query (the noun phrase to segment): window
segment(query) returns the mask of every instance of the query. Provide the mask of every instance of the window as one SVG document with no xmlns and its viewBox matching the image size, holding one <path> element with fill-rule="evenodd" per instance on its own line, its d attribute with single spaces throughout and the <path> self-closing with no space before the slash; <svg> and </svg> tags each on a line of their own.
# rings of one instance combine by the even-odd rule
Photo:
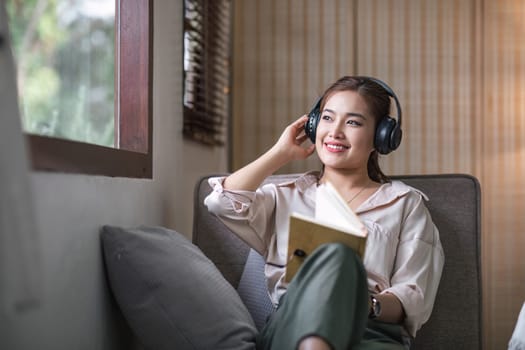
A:
<svg viewBox="0 0 525 350">
<path fill-rule="evenodd" d="M 21 27 L 22 14 L 16 15 L 17 10 L 31 11 L 26 23 L 28 27 L 15 49 L 18 67 L 18 85 L 23 85 L 21 91 L 21 110 L 35 169 L 78 173 L 147 178 L 152 178 L 152 140 L 151 82 L 152 72 L 152 0 L 109 0 L 113 3 L 107 7 L 107 0 L 96 0 L 18 1 L 10 0 L 7 5 L 11 20 L 10 27 L 14 39 Z M 47 60 L 38 55 L 24 55 L 28 42 L 47 50 L 58 48 L 57 53 Z M 61 19 L 53 17 L 57 10 L 48 8 L 54 4 L 63 11 Z M 35 64 L 28 64 L 27 57 L 39 61 L 41 69 L 37 70 Z M 56 64 L 69 56 L 75 64 Z M 38 101 L 33 105 L 24 103 L 24 98 Z M 58 103 L 51 107 L 46 100 L 53 100 Z M 36 19 L 45 22 L 39 26 L 34 23 Z M 33 40 L 32 37 L 45 38 L 44 41 Z M 57 77 L 57 73 L 66 74 L 66 78 Z M 44 79 L 30 81 L 36 76 Z M 65 35 L 64 28 L 72 29 Z"/>
<path fill-rule="evenodd" d="M 184 41 L 184 118 L 183 132 L 186 137 L 208 145 L 224 145 L 226 122 L 229 111 L 230 69 L 230 54 L 231 0 L 185 0 Z"/>
<path fill-rule="evenodd" d="M 33 4 L 29 1 L 7 0 L 14 52 L 17 59 L 17 70 L 20 112 L 24 130 L 29 133 L 73 140 L 113 147 L 115 142 L 114 131 L 114 115 L 115 0 L 40 1 Z"/>
</svg>

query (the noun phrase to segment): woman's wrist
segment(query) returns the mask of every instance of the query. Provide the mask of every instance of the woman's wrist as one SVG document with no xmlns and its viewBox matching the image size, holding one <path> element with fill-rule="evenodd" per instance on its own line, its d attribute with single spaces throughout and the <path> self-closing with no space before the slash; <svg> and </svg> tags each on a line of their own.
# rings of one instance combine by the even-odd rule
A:
<svg viewBox="0 0 525 350">
<path fill-rule="evenodd" d="M 375 311 L 379 313 L 374 317 L 372 317 L 384 322 L 400 324 L 399 323 L 403 322 L 405 315 L 404 309 L 399 299 L 392 293 L 387 292 L 378 294 L 370 295 L 369 304 L 370 307 L 375 306 L 376 310 Z M 376 299 L 376 304 L 374 305 L 372 297 Z"/>
<path fill-rule="evenodd" d="M 293 160 L 293 156 L 290 154 L 289 150 L 282 146 L 277 144 L 276 144 L 271 148 L 270 148 L 266 154 L 271 164 L 272 169 L 272 173 L 278 170 Z"/>
</svg>

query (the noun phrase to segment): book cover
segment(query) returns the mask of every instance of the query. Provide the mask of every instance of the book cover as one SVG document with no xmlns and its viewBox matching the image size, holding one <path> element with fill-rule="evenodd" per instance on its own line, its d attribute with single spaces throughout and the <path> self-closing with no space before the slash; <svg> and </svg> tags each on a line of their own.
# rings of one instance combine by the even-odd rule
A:
<svg viewBox="0 0 525 350">
<path fill-rule="evenodd" d="M 329 182 L 318 187 L 317 191 L 315 217 L 311 217 L 297 213 L 293 213 L 290 217 L 289 229 L 288 252 L 288 262 L 286 268 L 285 281 L 290 282 L 304 260 L 319 246 L 326 243 L 337 242 L 345 244 L 355 250 L 358 255 L 363 258 L 366 245 L 367 233 L 367 229 L 357 216 L 347 204 L 334 187 Z"/>
</svg>

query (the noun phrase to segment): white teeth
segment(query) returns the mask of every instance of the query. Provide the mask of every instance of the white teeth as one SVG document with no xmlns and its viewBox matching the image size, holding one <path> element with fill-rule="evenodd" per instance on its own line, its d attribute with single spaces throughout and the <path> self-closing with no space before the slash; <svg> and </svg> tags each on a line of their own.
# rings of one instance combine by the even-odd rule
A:
<svg viewBox="0 0 525 350">
<path fill-rule="evenodd" d="M 327 148 L 334 150 L 340 151 L 346 149 L 347 147 L 340 145 L 326 144 Z"/>
</svg>

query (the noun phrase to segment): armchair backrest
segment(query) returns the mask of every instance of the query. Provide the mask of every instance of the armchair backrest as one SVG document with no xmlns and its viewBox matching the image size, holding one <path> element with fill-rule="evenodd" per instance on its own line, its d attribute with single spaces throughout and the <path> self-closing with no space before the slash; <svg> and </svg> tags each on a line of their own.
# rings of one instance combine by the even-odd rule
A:
<svg viewBox="0 0 525 350">
<path fill-rule="evenodd" d="M 412 348 L 429 350 L 438 349 L 481 349 L 481 323 L 482 319 L 481 306 L 480 223 L 480 186 L 476 178 L 468 175 L 452 174 L 448 175 L 417 175 L 392 177 L 424 192 L 431 199 L 426 204 L 439 231 L 445 255 L 445 265 L 431 318 L 418 333 Z M 230 231 L 215 217 L 209 213 L 203 203 L 204 198 L 211 190 L 207 182 L 209 176 L 205 176 L 196 184 L 194 210 L 193 242 L 214 262 L 225 277 L 236 289 L 239 285 L 250 250 L 248 246 Z M 279 183 L 298 177 L 297 173 L 287 175 L 273 175 L 265 181 Z"/>
</svg>

